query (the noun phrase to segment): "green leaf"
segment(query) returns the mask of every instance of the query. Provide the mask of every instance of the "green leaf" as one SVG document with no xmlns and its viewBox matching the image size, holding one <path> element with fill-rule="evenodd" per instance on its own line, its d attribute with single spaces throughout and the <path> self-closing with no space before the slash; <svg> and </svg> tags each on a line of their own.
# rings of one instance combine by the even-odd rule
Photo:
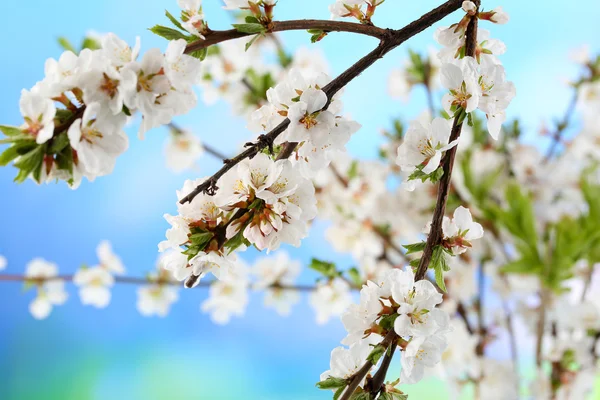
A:
<svg viewBox="0 0 600 400">
<path fill-rule="evenodd" d="M 366 392 L 357 392 L 359 393 L 354 393 L 350 398 L 350 400 L 372 400 L 370 393 Z"/>
<path fill-rule="evenodd" d="M 311 43 L 315 43 L 323 39 L 327 34 L 328 33 L 322 30 L 312 29 L 311 29 L 307 32 L 311 34 Z"/>
<path fill-rule="evenodd" d="M 0 130 L 4 135 L 8 136 L 12 136 L 23 135 L 23 131 L 18 127 L 14 126 L 10 126 L 0 125 Z"/>
<path fill-rule="evenodd" d="M 435 270 L 435 279 L 437 284 L 444 293 L 446 290 L 444 279 L 443 272 L 449 270 L 449 267 L 447 263 L 446 256 L 445 252 L 443 247 L 438 245 L 434 249 L 432 256 L 431 262 L 429 267 Z"/>
<path fill-rule="evenodd" d="M 258 34 L 254 36 L 250 41 L 246 43 L 245 47 L 245 51 L 249 51 L 248 50 L 259 37 L 263 35 L 260 34 Z"/>
<path fill-rule="evenodd" d="M 74 47 L 67 38 L 63 37 L 59 37 L 58 39 L 57 37 L 58 44 L 66 51 L 70 51 L 76 54 L 78 54 Z"/>
<path fill-rule="evenodd" d="M 426 244 L 427 243 L 423 241 L 421 242 L 412 244 L 402 245 L 407 251 L 406 254 L 410 254 L 418 252 L 422 252 L 425 248 Z"/>
<path fill-rule="evenodd" d="M 369 355 L 367 357 L 367 361 L 369 361 L 374 365 L 376 365 L 379 360 L 383 355 L 387 349 L 383 345 L 379 344 L 377 344 L 373 349 Z"/>
<path fill-rule="evenodd" d="M 335 393 L 334 392 L 333 400 L 338 400 L 340 396 L 341 396 L 345 389 L 345 387 L 339 387 L 341 388 L 337 389 Z"/>
<path fill-rule="evenodd" d="M 72 176 L 73 172 L 73 151 L 70 145 L 66 146 L 61 152 L 57 154 L 55 158 L 56 164 L 58 169 L 68 171 Z"/>
<path fill-rule="evenodd" d="M 239 32 L 249 34 L 254 34 L 266 32 L 266 29 L 262 24 L 258 23 L 247 23 L 243 24 L 233 24 L 232 26 Z"/>
<path fill-rule="evenodd" d="M 346 379 L 333 377 L 332 378 L 331 376 L 326 379 L 317 383 L 316 387 L 320 389 L 335 389 L 342 388 L 346 387 L 348 383 Z"/>
<path fill-rule="evenodd" d="M 378 396 L 378 400 L 394 400 L 392 394 L 388 393 L 381 393 L 379 397 Z"/>
<path fill-rule="evenodd" d="M 101 48 L 101 47 L 100 43 L 96 40 L 90 37 L 85 37 L 82 42 L 81 47 L 82 51 L 84 49 L 97 50 Z"/>
<path fill-rule="evenodd" d="M 168 10 L 165 10 L 165 14 L 174 26 L 183 31 L 185 31 L 185 30 L 181 24 L 176 18 L 172 16 Z"/>
<path fill-rule="evenodd" d="M 61 152 L 68 144 L 69 146 L 69 139 L 66 131 L 65 131 L 53 138 L 49 149 L 49 154 L 55 154 Z"/>
<path fill-rule="evenodd" d="M 393 400 L 408 400 L 408 395 L 404 393 L 393 393 L 392 392 Z"/>
<path fill-rule="evenodd" d="M 393 329 L 395 321 L 399 316 L 399 314 L 393 313 L 395 314 L 390 314 L 382 317 L 380 320 L 379 325 L 383 328 L 387 330 L 389 330 Z"/>
<path fill-rule="evenodd" d="M 320 273 L 326 277 L 332 278 L 338 276 L 339 274 L 334 263 L 327 262 L 313 258 L 308 267 Z"/>
<path fill-rule="evenodd" d="M 0 166 L 5 166 L 13 160 L 18 157 L 29 152 L 34 149 L 38 145 L 33 141 L 19 141 L 14 144 L 5 150 L 0 156 Z"/>
<path fill-rule="evenodd" d="M 246 16 L 245 18 L 245 22 L 249 24 L 260 24 L 260 22 L 256 17 L 252 16 Z"/>
<path fill-rule="evenodd" d="M 354 268 L 349 269 L 348 272 L 349 277 L 356 287 L 361 287 L 363 284 L 363 280 L 360 275 L 360 273 L 357 268 L 352 267 Z"/>
<path fill-rule="evenodd" d="M 208 48 L 202 48 L 200 49 L 189 53 L 189 55 L 198 59 L 201 61 L 203 61 L 206 57 L 208 53 Z"/>
<path fill-rule="evenodd" d="M 206 246 L 214 236 L 214 233 L 210 232 L 202 232 L 198 233 L 195 233 L 189 236 L 189 239 L 194 246 L 198 246 L 200 250 L 204 250 Z"/>
<path fill-rule="evenodd" d="M 351 180 L 359 176 L 359 165 L 358 161 L 354 160 L 353 160 L 348 170 L 347 175 L 349 180 Z"/>
<path fill-rule="evenodd" d="M 240 228 L 239 232 L 230 239 L 224 244 L 224 247 L 228 248 L 229 254 L 230 254 L 243 245 L 248 246 L 250 246 L 250 242 L 243 236 L 244 227 L 240 227 Z"/>
<path fill-rule="evenodd" d="M 187 41 L 188 37 L 181 32 L 174 29 L 159 25 L 156 25 L 148 30 L 152 31 L 151 32 L 168 40 L 174 40 L 183 39 Z"/>
<path fill-rule="evenodd" d="M 37 171 L 41 171 L 41 167 L 44 158 L 46 146 L 42 145 L 39 145 L 21 157 L 13 165 L 20 170 L 15 179 L 15 182 L 22 183 L 32 172 Z"/>
</svg>

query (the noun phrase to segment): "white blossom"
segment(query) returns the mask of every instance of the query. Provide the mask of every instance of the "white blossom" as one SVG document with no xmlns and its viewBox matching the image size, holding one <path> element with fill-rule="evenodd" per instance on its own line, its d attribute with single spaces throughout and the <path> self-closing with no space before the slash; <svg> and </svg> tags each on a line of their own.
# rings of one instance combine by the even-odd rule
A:
<svg viewBox="0 0 600 400">
<path fill-rule="evenodd" d="M 29 310 L 33 317 L 37 319 L 44 319 L 48 317 L 55 305 L 61 305 L 66 302 L 68 295 L 64 288 L 64 281 L 58 278 L 58 268 L 55 264 L 40 258 L 35 258 L 28 263 L 26 267 L 25 276 L 34 284 L 37 289 L 36 298 L 29 304 Z"/>
<path fill-rule="evenodd" d="M 109 270 L 101 266 L 95 266 L 88 268 L 82 268 L 77 271 L 73 278 L 73 283 L 79 287 L 79 293 L 82 304 L 87 305 L 91 305 L 97 308 L 105 308 L 109 303 L 111 299 L 111 288 L 114 284 L 114 279 Z"/>
<path fill-rule="evenodd" d="M 340 278 L 336 278 L 328 282 L 319 283 L 314 291 L 310 295 L 310 303 L 316 314 L 316 320 L 318 324 L 324 324 L 333 316 L 340 316 L 352 302 L 349 283 Z"/>
<path fill-rule="evenodd" d="M 422 166 L 423 173 L 428 174 L 434 171 L 439 167 L 443 152 L 447 151 L 458 144 L 458 139 L 449 142 L 451 131 L 451 126 L 450 122 L 442 118 L 435 118 L 430 125 L 423 126 L 420 122 L 414 121 L 410 125 L 402 144 L 398 149 L 398 156 L 396 162 L 400 166 L 402 170 L 412 172 L 417 166 Z"/>
<path fill-rule="evenodd" d="M 20 105 L 20 112 L 26 122 L 20 127 L 24 132 L 34 137 L 39 145 L 47 142 L 53 136 L 55 124 L 54 119 L 56 112 L 56 108 L 53 102 L 49 99 L 29 91 L 23 89 L 21 93 Z"/>
</svg>

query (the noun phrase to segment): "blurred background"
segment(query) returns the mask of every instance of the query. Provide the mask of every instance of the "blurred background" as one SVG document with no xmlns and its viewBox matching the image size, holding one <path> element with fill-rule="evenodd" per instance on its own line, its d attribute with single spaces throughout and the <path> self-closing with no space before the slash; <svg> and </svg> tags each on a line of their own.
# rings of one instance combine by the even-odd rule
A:
<svg viewBox="0 0 600 400">
<path fill-rule="evenodd" d="M 246 316 L 219 327 L 198 309 L 207 294 L 205 289 L 180 291 L 180 299 L 166 318 L 143 318 L 135 309 L 135 287 L 115 285 L 110 306 L 102 311 L 81 305 L 74 287 L 69 285 L 70 301 L 56 308 L 46 321 L 35 321 L 27 311 L 32 295 L 16 283 L 0 283 L 0 399 L 260 399 L 328 399 L 331 395 L 313 388 L 321 372 L 328 369 L 330 352 L 345 334 L 339 320 L 319 327 L 305 297 L 286 319 L 262 307 L 262 294 L 253 294 Z M 0 253 L 8 259 L 7 273 L 23 273 L 26 262 L 37 256 L 58 263 L 61 273 L 72 273 L 83 263 L 94 264 L 96 244 L 107 238 L 124 261 L 129 275 L 142 277 L 155 266 L 158 242 L 163 240 L 167 224 L 161 215 L 175 212 L 175 193 L 185 179 L 210 175 L 220 164 L 206 155 L 195 172 L 176 176 L 164 167 L 163 147 L 168 130 L 159 128 L 148 133 L 144 142 L 136 139 L 137 126 L 131 126 L 131 149 L 119 158 L 114 173 L 71 192 L 65 184 L 38 186 L 30 181 L 18 186 L 12 183 L 15 171 L 12 167 L 0 168 Z M 139 34 L 143 51 L 153 47 L 166 48 L 166 42 L 146 29 L 156 24 L 166 24 L 164 10 L 179 12 L 175 0 L 109 0 L 97 1 L 59 0 L 32 0 L 25 2 L 5 1 L 0 4 L 0 41 L 2 45 L 0 123 L 14 126 L 21 122 L 18 105 L 20 92 L 42 78 L 45 59 L 62 53 L 55 39 L 62 35 L 77 43 L 88 31 L 113 32 L 131 44 Z M 548 2 L 499 1 L 482 3 L 487 10 L 502 5 L 512 18 L 508 25 L 491 26 L 492 36 L 504 40 L 509 50 L 501 57 L 509 77 L 517 86 L 517 96 L 508 110 L 509 118 L 521 117 L 527 141 L 547 145 L 536 135 L 542 123 L 563 114 L 571 93 L 565 82 L 576 73 L 568 53 L 586 43 L 594 51 L 600 49 L 597 21 L 600 14 L 600 2 L 585 0 L 559 7 Z M 435 45 L 432 27 L 387 56 L 348 86 L 343 97 L 346 111 L 364 126 L 347 146 L 354 157 L 376 158 L 381 129 L 390 126 L 392 117 L 412 118 L 425 109 L 425 93 L 415 92 L 407 105 L 391 99 L 386 89 L 388 72 L 407 58 L 407 48 L 423 50 Z M 234 154 L 242 142 L 252 139 L 241 118 L 235 118 L 225 101 L 209 108 L 200 103 L 193 112 L 174 121 L 194 131 L 206 143 L 227 154 Z M 346 34 L 332 34 L 318 44 L 311 45 L 307 32 L 282 33 L 281 37 L 289 53 L 301 46 L 319 46 L 327 56 L 333 76 L 337 75 L 376 45 L 375 39 Z M 378 26 L 400 28 L 442 2 L 433 0 L 410 2 L 387 0 L 373 20 Z M 324 223 L 318 223 L 299 249 L 287 248 L 292 257 L 306 264 L 312 256 L 334 261 L 343 266 L 352 264 L 349 256 L 335 253 L 323 238 Z M 276 19 L 329 18 L 326 0 L 280 1 L 276 9 Z M 443 382 L 431 379 L 405 391 L 414 399 L 441 399 L 449 397 Z M 217 0 L 204 0 L 206 18 L 213 29 L 227 29 L 233 19 Z M 250 263 L 259 253 L 250 250 L 241 256 Z M 315 275 L 306 271 L 300 282 L 313 283 Z M 458 20 L 456 13 L 436 26 L 448 25 Z"/>
</svg>

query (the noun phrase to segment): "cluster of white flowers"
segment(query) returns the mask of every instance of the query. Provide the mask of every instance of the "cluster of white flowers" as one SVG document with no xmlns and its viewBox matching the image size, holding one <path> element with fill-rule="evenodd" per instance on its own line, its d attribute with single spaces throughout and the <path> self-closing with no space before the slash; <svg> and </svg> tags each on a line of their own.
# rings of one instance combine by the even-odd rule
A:
<svg viewBox="0 0 600 400">
<path fill-rule="evenodd" d="M 448 313 L 435 307 L 442 302 L 442 296 L 428 280 L 415 281 L 413 271 L 394 269 L 386 273 L 382 281 L 375 283 L 369 281 L 360 291 L 360 303 L 351 305 L 341 318 L 349 335 L 341 342 L 350 348 L 334 348 L 331 357 L 331 370 L 324 372 L 321 376 L 322 381 L 331 377 L 347 379 L 360 368 L 373 348 L 369 346 L 380 342 L 388 329 L 394 329 L 402 343 L 403 357 L 400 383 L 415 383 L 421 380 L 426 369 L 433 367 L 439 362 L 447 344 L 445 334 L 450 331 Z"/>
<path fill-rule="evenodd" d="M 121 260 L 112 250 L 111 244 L 107 241 L 103 241 L 98 246 L 96 251 L 99 261 L 98 265 L 90 267 L 85 266 L 79 269 L 73 277 L 74 284 L 79 287 L 79 295 L 83 305 L 91 305 L 97 308 L 104 308 L 109 304 L 111 297 L 111 288 L 114 284 L 114 278 L 113 274 L 117 274 L 121 275 L 125 273 L 125 269 Z"/>
<path fill-rule="evenodd" d="M 288 142 L 296 142 L 300 144 L 295 159 L 295 166 L 302 175 L 308 178 L 314 177 L 318 171 L 328 166 L 336 152 L 343 151 L 352 134 L 359 130 L 361 125 L 340 115 L 342 104 L 337 94 L 329 101 L 326 93 L 322 90 L 330 80 L 328 76 L 322 73 L 314 77 L 304 77 L 297 69 L 292 69 L 282 82 L 267 91 L 268 104 L 253 113 L 249 127 L 253 131 L 270 131 L 282 122 L 286 118 L 290 119 L 290 124 L 284 132 L 277 137 L 274 143 L 278 145 Z"/>
<path fill-rule="evenodd" d="M 139 39 L 133 48 L 113 34 L 108 34 L 101 39 L 101 48 L 97 50 L 83 49 L 78 55 L 66 50 L 58 60 L 50 59 L 46 62 L 44 79 L 36 84 L 31 90 L 23 90 L 20 102 L 21 114 L 26 122 L 19 128 L 26 137 L 35 138 L 37 145 L 45 144 L 49 147 L 39 181 L 66 180 L 73 187 L 78 187 L 82 177 L 91 180 L 112 173 L 117 157 L 128 148 L 128 139 L 123 130 L 129 115 L 137 111 L 141 112 L 142 120 L 139 131 L 140 138 L 151 128 L 168 123 L 174 116 L 188 112 L 196 103 L 196 96 L 191 88 L 200 80 L 200 60 L 184 54 L 187 42 L 182 39 L 170 42 L 164 55 L 159 49 L 150 49 L 138 60 L 140 48 Z M 68 139 L 60 142 L 58 136 L 65 131 Z M 55 102 L 64 105 L 64 109 L 57 108 Z"/>
<path fill-rule="evenodd" d="M 167 232 L 167 240 L 159 244 L 159 250 L 175 249 L 167 262 L 167 268 L 173 271 L 174 277 L 179 280 L 185 280 L 193 276 L 201 279 L 209 271 L 218 278 L 227 273 L 235 257 L 231 252 L 237 248 L 253 245 L 260 250 L 274 251 L 284 242 L 298 247 L 308 231 L 308 224 L 317 214 L 314 187 L 311 182 L 294 173 L 291 162 L 287 160 L 274 161 L 271 157 L 261 152 L 253 158 L 244 160 L 217 182 L 220 191 L 214 196 L 200 194 L 187 204 L 178 204 L 179 216 L 164 215 L 172 226 Z M 186 181 L 183 189 L 177 194 L 180 200 L 204 180 L 200 179 L 195 181 Z M 185 251 L 180 246 L 187 246 Z"/>
<path fill-rule="evenodd" d="M 498 138 L 502 124 L 506 118 L 505 111 L 509 104 L 516 94 L 514 84 L 506 80 L 504 68 L 497 57 L 506 51 L 506 46 L 499 40 L 491 38 L 488 30 L 478 29 L 477 34 L 477 43 L 475 58 L 464 56 L 466 45 L 466 25 L 462 21 L 469 21 L 464 19 L 459 23 L 447 28 L 439 28 L 436 32 L 435 39 L 444 47 L 438 55 L 442 63 L 441 74 L 441 85 L 450 91 L 443 98 L 444 109 L 452 116 L 459 107 L 468 114 L 478 108 L 486 114 L 490 134 L 494 139 Z M 492 14 L 491 22 L 502 24 L 508 22 L 508 15 L 499 7 L 485 15 Z M 465 1 L 462 5 L 468 16 L 477 9 L 471 1 Z"/>
</svg>

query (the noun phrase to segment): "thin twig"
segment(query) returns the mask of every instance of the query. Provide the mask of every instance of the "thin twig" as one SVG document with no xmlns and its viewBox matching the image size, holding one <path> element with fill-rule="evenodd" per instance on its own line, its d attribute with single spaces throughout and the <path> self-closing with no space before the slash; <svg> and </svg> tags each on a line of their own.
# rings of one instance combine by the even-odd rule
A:
<svg viewBox="0 0 600 400">
<path fill-rule="evenodd" d="M 227 157 L 222 153 L 211 146 L 208 145 L 203 142 L 201 144 L 203 149 L 208 153 L 213 156 L 223 161 L 227 159 Z M 168 127 L 178 134 L 182 134 L 184 133 L 184 129 L 172 122 L 168 123 Z"/>
<path fill-rule="evenodd" d="M 361 34 L 381 39 L 386 36 L 386 30 L 378 27 L 356 23 L 340 21 L 304 19 L 306 20 L 273 21 L 270 26 L 270 33 L 277 32 L 299 30 L 322 30 L 325 32 L 345 32 Z M 206 34 L 204 40 L 200 39 L 189 44 L 184 51 L 188 54 L 221 42 L 240 38 L 255 35 L 255 34 L 240 32 L 235 29 L 230 30 L 212 31 Z"/>
<path fill-rule="evenodd" d="M 548 150 L 544 159 L 544 163 L 547 163 L 553 156 L 558 148 L 558 146 L 562 140 L 562 137 L 570 122 L 570 120 L 575 110 L 579 94 L 578 89 L 576 86 L 574 93 L 562 119 L 557 125 L 556 130 L 552 136 L 553 141 Z"/>
<path fill-rule="evenodd" d="M 23 282 L 42 283 L 46 281 L 61 280 L 72 283 L 74 275 L 61 275 L 53 277 L 43 278 L 30 277 L 22 275 L 12 274 L 0 274 L 0 282 Z M 114 276 L 115 283 L 139 285 L 148 285 L 155 284 L 175 286 L 181 286 L 183 282 L 170 280 L 121 276 Z M 276 283 L 266 287 L 272 289 L 295 290 L 305 292 L 313 292 L 318 287 L 311 285 L 284 285 Z M 202 281 L 195 287 L 208 287 L 216 281 Z M 353 286 L 352 290 L 357 290 Z"/>
</svg>

